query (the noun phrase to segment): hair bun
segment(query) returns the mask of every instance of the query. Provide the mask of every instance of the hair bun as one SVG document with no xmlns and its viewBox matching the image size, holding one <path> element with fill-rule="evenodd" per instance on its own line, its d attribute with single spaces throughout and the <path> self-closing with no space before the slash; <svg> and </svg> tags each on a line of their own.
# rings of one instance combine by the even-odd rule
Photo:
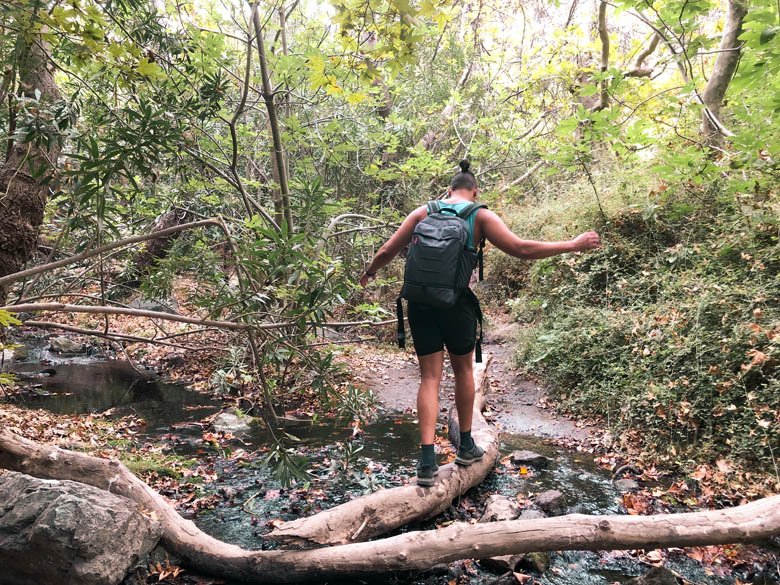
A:
<svg viewBox="0 0 780 585">
<path fill-rule="evenodd" d="M 461 172 L 467 173 L 471 172 L 469 171 L 470 165 L 470 161 L 464 159 L 464 160 L 460 161 L 459 165 L 461 169 Z"/>
</svg>

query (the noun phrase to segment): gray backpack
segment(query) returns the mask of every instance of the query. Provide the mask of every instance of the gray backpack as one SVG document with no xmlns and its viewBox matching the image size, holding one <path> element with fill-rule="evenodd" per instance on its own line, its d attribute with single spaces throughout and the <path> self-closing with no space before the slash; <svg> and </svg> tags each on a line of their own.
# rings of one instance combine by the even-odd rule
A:
<svg viewBox="0 0 780 585">
<path fill-rule="evenodd" d="M 406 260 L 403 287 L 397 302 L 399 348 L 405 346 L 402 299 L 439 308 L 452 308 L 464 294 L 471 296 L 475 304 L 479 325 L 479 331 L 475 353 L 476 361 L 481 363 L 482 316 L 477 298 L 468 286 L 475 267 L 479 264 L 479 280 L 483 279 L 483 267 L 482 263 L 484 236 L 480 242 L 478 249 L 468 245 L 469 236 L 468 217 L 480 208 L 487 208 L 484 204 L 471 203 L 459 212 L 449 208 L 442 208 L 439 201 L 430 201 L 427 205 L 428 216 L 416 225 L 410 242 Z"/>
</svg>

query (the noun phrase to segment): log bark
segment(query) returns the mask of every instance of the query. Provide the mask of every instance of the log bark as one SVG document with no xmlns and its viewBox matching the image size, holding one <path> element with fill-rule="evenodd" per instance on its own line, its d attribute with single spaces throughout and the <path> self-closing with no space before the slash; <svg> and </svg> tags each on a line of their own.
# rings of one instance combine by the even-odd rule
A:
<svg viewBox="0 0 780 585">
<path fill-rule="evenodd" d="M 217 540 L 200 531 L 193 523 L 180 517 L 170 503 L 131 473 L 119 462 L 39 444 L 16 435 L 6 428 L 0 428 L 0 467 L 48 479 L 70 479 L 98 487 L 132 500 L 155 514 L 163 526 L 163 544 L 171 552 L 181 557 L 186 566 L 211 574 L 248 583 L 282 583 L 426 568 L 464 558 L 476 559 L 535 551 L 629 549 L 710 545 L 752 541 L 780 534 L 780 495 L 766 498 L 738 507 L 714 511 L 652 516 L 600 516 L 572 515 L 535 520 L 517 520 L 473 525 L 458 523 L 438 530 L 408 533 L 382 540 L 309 550 L 248 551 Z M 413 497 L 422 497 L 426 490 L 417 487 Z"/>
<path fill-rule="evenodd" d="M 740 0 L 729 0 L 720 47 L 711 75 L 701 97 L 704 104 L 709 111 L 705 110 L 702 115 L 702 132 L 711 146 L 718 146 L 722 144 L 724 134 L 712 119 L 721 120 L 721 107 L 729 84 L 736 70 L 740 56 L 740 44 L 739 37 L 742 33 L 742 24 L 748 9 L 747 3 Z"/>
<path fill-rule="evenodd" d="M 47 108 L 60 99 L 49 60 L 49 47 L 40 34 L 20 33 L 19 43 L 21 48 L 18 64 L 19 89 L 25 97 L 39 102 L 37 123 L 40 129 L 32 139 L 14 141 L 0 170 L 0 277 L 18 272 L 33 255 L 51 184 L 56 175 L 56 167 L 61 147 L 59 130 Z M 8 285 L 4 283 L 0 285 L 0 304 L 4 304 L 8 293 Z"/>
<path fill-rule="evenodd" d="M 498 456 L 498 433 L 496 428 L 488 424 L 482 415 L 488 383 L 487 372 L 490 356 L 486 356 L 484 363 L 475 365 L 474 376 L 476 393 L 473 414 L 472 434 L 475 440 L 486 452 L 482 460 L 466 467 L 450 464 L 441 467 L 435 483 L 431 488 L 421 489 L 414 483 L 396 488 L 381 490 L 327 510 L 313 516 L 284 523 L 263 538 L 304 546 L 347 543 L 366 540 L 389 532 L 414 520 L 427 519 L 438 515 L 450 506 L 453 499 L 482 482 L 492 468 Z"/>
</svg>

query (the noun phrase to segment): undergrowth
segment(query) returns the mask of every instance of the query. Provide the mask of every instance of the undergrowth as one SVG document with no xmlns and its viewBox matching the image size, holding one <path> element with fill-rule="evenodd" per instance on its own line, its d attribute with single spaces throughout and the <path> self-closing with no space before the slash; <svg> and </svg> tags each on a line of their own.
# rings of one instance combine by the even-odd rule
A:
<svg viewBox="0 0 780 585">
<path fill-rule="evenodd" d="M 529 202 L 513 212 L 515 231 L 534 238 L 550 234 L 550 218 L 557 215 L 560 237 L 571 234 L 572 215 L 592 220 L 602 235 L 603 248 L 587 254 L 560 256 L 536 262 L 510 265 L 511 278 L 522 290 L 509 301 L 514 316 L 528 324 L 521 337 L 517 356 L 525 367 L 549 381 L 563 408 L 577 414 L 602 416 L 617 436 L 639 436 L 648 450 L 678 463 L 727 457 L 756 464 L 776 474 L 780 455 L 780 256 L 780 217 L 776 192 L 726 196 L 715 186 L 661 185 L 642 194 L 624 184 L 615 186 L 609 200 L 622 202 L 602 215 L 583 187 L 568 194 L 564 210 L 559 202 Z"/>
</svg>

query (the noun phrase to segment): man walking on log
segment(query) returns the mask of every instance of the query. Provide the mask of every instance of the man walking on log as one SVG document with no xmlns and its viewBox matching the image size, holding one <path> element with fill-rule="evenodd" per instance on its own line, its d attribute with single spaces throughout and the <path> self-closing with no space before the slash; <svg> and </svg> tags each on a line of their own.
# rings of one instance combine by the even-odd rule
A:
<svg viewBox="0 0 780 585">
<path fill-rule="evenodd" d="M 408 299 L 408 318 L 421 373 L 421 379 L 417 397 L 417 407 L 421 439 L 421 452 L 417 470 L 417 483 L 421 486 L 432 486 L 438 470 L 434 449 L 435 428 L 438 412 L 438 394 L 443 366 L 443 351 L 446 346 L 455 376 L 455 396 L 460 432 L 460 443 L 455 463 L 467 466 L 481 459 L 484 452 L 471 438 L 472 414 L 475 392 L 472 368 L 472 355 L 476 349 L 476 359 L 481 362 L 481 313 L 478 302 L 468 284 L 478 259 L 481 267 L 482 246 L 485 238 L 499 249 L 517 258 L 539 259 L 569 252 L 584 251 L 599 247 L 600 239 L 596 232 L 586 232 L 569 241 L 545 242 L 521 239 L 510 231 L 498 215 L 475 203 L 478 191 L 475 177 L 469 170 L 470 163 L 462 160 L 459 171 L 452 179 L 447 198 L 441 201 L 432 201 L 409 214 L 395 233 L 378 251 L 360 278 L 363 287 L 406 246 L 410 246 L 402 296 Z M 403 321 L 399 297 L 399 342 L 403 348 Z M 459 236 L 463 238 L 454 254 L 446 251 Z M 441 284 L 442 275 L 449 282 L 454 279 L 455 286 Z M 479 253 L 474 245 L 479 242 Z"/>
</svg>

